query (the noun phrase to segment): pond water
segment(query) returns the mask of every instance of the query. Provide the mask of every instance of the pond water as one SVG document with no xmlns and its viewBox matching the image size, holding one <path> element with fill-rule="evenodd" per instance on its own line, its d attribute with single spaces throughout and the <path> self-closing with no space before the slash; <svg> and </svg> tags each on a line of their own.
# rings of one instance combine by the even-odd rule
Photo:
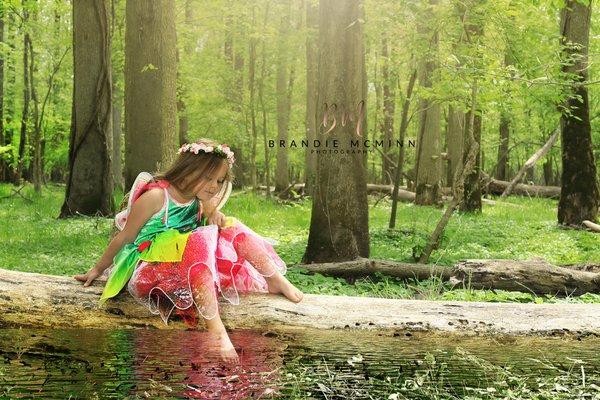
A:
<svg viewBox="0 0 600 400">
<path fill-rule="evenodd" d="M 420 398 L 428 399 L 502 398 L 510 391 L 517 398 L 532 398 L 526 394 L 541 393 L 553 398 L 576 399 L 600 399 L 600 338 L 569 339 L 559 338 L 508 338 L 464 337 L 438 334 L 342 330 L 326 331 L 300 329 L 286 332 L 236 330 L 230 336 L 240 356 L 240 365 L 225 365 L 217 361 L 211 349 L 206 347 L 207 334 L 203 331 L 63 329 L 0 329 L 0 398 L 89 399 L 100 398 L 170 398 L 243 399 L 247 398 L 390 399 Z"/>
</svg>

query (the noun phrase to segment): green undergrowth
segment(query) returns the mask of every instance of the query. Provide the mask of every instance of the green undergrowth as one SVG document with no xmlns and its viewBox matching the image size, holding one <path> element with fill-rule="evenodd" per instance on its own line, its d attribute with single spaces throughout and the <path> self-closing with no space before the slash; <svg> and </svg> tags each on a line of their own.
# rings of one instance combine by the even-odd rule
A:
<svg viewBox="0 0 600 400">
<path fill-rule="evenodd" d="M 482 214 L 455 214 L 448 225 L 438 249 L 433 252 L 430 262 L 449 266 L 462 259 L 495 258 L 524 260 L 539 257 L 557 265 L 599 261 L 600 257 L 600 236 L 589 232 L 561 228 L 556 223 L 556 200 L 516 198 L 510 198 L 510 204 L 485 205 Z M 86 271 L 99 258 L 107 244 L 113 219 L 101 217 L 80 217 L 61 220 L 57 218 L 64 196 L 64 185 L 49 185 L 44 187 L 42 195 L 36 195 L 30 185 L 15 194 L 13 185 L 0 184 L 0 268 L 59 275 L 70 275 Z M 378 274 L 372 277 L 356 280 L 352 285 L 342 279 L 311 275 L 302 269 L 291 267 L 288 273 L 289 280 L 308 293 L 404 298 L 509 302 L 579 302 L 600 303 L 600 296 L 591 294 L 577 297 L 559 298 L 516 292 L 473 290 L 467 287 L 451 288 L 450 284 L 434 279 L 418 282 L 404 282 Z M 306 244 L 310 219 L 310 201 L 282 202 L 247 193 L 234 193 L 224 210 L 225 214 L 235 216 L 257 232 L 276 241 L 276 249 L 287 264 L 298 264 L 301 260 Z M 443 209 L 403 203 L 399 205 L 396 230 L 387 229 L 390 210 L 389 201 L 372 198 L 370 202 L 370 214 L 371 258 L 415 262 L 413 255 L 418 255 L 442 214 Z"/>
</svg>

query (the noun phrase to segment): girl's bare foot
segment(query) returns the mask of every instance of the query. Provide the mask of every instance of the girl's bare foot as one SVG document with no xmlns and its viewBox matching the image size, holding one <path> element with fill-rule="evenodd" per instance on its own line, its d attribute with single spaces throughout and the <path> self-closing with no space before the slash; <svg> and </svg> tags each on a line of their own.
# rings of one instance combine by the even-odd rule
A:
<svg viewBox="0 0 600 400">
<path fill-rule="evenodd" d="M 301 301 L 303 297 L 303 292 L 298 289 L 285 278 L 282 274 L 277 271 L 273 275 L 269 277 L 265 277 L 266 282 L 267 281 L 269 293 L 278 294 L 282 294 L 291 301 L 297 303 Z"/>
<path fill-rule="evenodd" d="M 239 357 L 234 347 L 218 314 L 215 318 L 209 320 L 205 319 L 206 326 L 212 340 L 210 344 L 215 346 L 215 348 L 221 360 L 228 363 L 239 363 Z"/>
<path fill-rule="evenodd" d="M 217 352 L 218 352 L 220 359 L 225 362 L 235 364 L 239 363 L 239 357 L 227 333 L 225 331 L 218 333 L 213 333 Z"/>
</svg>

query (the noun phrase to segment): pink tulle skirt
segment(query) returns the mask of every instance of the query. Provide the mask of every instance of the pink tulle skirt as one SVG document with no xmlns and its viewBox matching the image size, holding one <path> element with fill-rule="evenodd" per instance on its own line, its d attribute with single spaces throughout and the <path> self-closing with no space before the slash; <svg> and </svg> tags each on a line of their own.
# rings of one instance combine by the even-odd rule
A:
<svg viewBox="0 0 600 400">
<path fill-rule="evenodd" d="M 173 312 L 182 317 L 188 326 L 195 326 L 198 322 L 198 316 L 208 319 L 214 318 L 218 312 L 218 298 L 222 295 L 230 304 L 239 305 L 240 295 L 252 292 L 269 292 L 265 278 L 278 272 L 286 274 L 286 265 L 276 253 L 270 243 L 237 220 L 235 225 L 219 230 L 215 224 L 196 228 L 189 237 L 181 262 L 140 262 L 128 283 L 128 289 L 132 296 L 147 306 L 153 314 L 159 314 L 166 324 Z"/>
</svg>

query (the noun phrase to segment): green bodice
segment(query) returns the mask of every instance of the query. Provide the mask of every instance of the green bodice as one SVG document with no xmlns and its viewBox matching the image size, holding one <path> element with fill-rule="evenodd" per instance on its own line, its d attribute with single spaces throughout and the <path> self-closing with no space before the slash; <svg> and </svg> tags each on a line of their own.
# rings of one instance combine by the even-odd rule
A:
<svg viewBox="0 0 600 400">
<path fill-rule="evenodd" d="M 126 245 L 118 252 L 113 261 L 113 268 L 100 299 L 101 304 L 110 298 L 118 294 L 131 277 L 139 261 L 154 261 L 173 262 L 180 261 L 190 232 L 199 226 L 205 225 L 206 221 L 204 217 L 198 222 L 199 201 L 195 199 L 189 203 L 181 204 L 176 202 L 169 196 L 168 191 L 164 189 L 165 197 L 165 204 L 161 210 L 150 218 L 140 230 L 134 242 Z"/>
</svg>

